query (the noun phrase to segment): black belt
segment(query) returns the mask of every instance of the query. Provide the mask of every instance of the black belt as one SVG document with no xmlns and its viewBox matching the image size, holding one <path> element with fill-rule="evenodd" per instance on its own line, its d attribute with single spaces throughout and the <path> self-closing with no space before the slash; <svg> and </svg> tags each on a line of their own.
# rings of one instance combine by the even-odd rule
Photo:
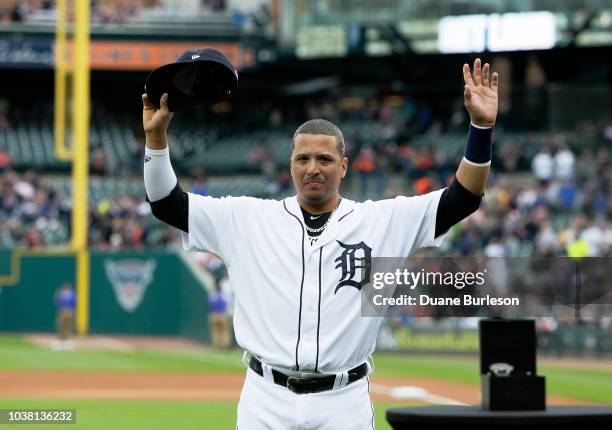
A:
<svg viewBox="0 0 612 430">
<path fill-rule="evenodd" d="M 329 390 L 333 388 L 336 379 L 335 375 L 326 376 L 317 378 L 299 378 L 291 377 L 279 371 L 272 369 L 273 380 L 276 384 L 287 388 L 294 393 L 299 394 L 316 393 Z M 368 371 L 368 363 L 364 363 L 348 371 L 348 380 L 347 385 L 358 380 L 367 375 Z M 263 377 L 263 370 L 261 361 L 252 355 L 249 364 L 250 368 L 259 375 Z"/>
</svg>

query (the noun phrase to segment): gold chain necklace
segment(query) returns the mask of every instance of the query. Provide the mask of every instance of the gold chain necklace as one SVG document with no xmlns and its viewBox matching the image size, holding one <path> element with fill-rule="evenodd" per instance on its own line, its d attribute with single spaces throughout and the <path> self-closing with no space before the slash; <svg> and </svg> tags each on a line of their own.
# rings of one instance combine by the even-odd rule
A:
<svg viewBox="0 0 612 430">
<path fill-rule="evenodd" d="M 343 198 L 340 198 L 336 207 L 334 208 L 329 217 L 323 226 L 315 229 L 310 227 L 305 223 L 306 230 L 310 233 L 318 233 L 323 231 L 326 227 L 330 221 L 339 205 L 342 199 Z"/>
</svg>

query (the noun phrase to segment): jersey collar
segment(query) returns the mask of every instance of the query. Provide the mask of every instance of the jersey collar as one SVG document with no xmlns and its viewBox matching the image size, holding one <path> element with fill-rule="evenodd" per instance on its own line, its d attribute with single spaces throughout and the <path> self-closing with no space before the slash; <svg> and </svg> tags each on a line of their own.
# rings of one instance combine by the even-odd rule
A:
<svg viewBox="0 0 612 430">
<path fill-rule="evenodd" d="M 311 249 L 316 249 L 324 245 L 335 238 L 339 229 L 339 220 L 345 215 L 351 212 L 354 208 L 355 202 L 343 197 L 337 209 L 333 214 L 327 226 Z M 288 211 L 296 217 L 302 224 L 302 226 L 305 237 L 307 236 L 303 214 L 300 208 L 297 195 L 285 198 L 285 201 Z"/>
</svg>

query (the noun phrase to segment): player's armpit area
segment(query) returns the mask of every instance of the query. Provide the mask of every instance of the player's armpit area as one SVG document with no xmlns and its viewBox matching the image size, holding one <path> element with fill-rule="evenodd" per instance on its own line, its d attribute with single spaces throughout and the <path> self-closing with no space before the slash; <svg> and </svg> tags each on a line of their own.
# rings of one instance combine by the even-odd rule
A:
<svg viewBox="0 0 612 430">
<path fill-rule="evenodd" d="M 150 203 L 153 215 L 160 220 L 181 230 L 188 233 L 188 216 L 189 198 L 187 193 L 182 190 L 178 182 L 169 195 L 155 202 L 150 202 L 147 196 L 147 200 Z"/>
<path fill-rule="evenodd" d="M 483 197 L 476 196 L 466 189 L 455 179 L 454 179 L 450 186 L 442 192 L 436 215 L 436 219 L 435 238 L 446 232 L 451 227 L 477 210 Z"/>
</svg>

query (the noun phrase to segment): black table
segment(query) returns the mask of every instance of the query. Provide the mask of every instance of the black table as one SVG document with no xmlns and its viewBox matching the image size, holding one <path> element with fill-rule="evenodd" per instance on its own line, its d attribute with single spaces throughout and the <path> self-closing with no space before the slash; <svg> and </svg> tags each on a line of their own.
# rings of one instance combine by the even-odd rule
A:
<svg viewBox="0 0 612 430">
<path fill-rule="evenodd" d="M 475 406 L 430 406 L 390 409 L 386 413 L 386 418 L 394 430 L 405 429 L 424 429 L 423 425 L 452 425 L 452 427 L 444 427 L 449 430 L 455 430 L 459 428 L 479 429 L 502 428 L 535 428 L 539 429 L 548 428 L 562 428 L 559 426 L 567 424 L 574 427 L 578 424 L 586 425 L 581 430 L 602 429 L 612 429 L 612 407 L 588 406 L 548 406 L 545 411 L 484 411 L 480 405 Z"/>
</svg>

